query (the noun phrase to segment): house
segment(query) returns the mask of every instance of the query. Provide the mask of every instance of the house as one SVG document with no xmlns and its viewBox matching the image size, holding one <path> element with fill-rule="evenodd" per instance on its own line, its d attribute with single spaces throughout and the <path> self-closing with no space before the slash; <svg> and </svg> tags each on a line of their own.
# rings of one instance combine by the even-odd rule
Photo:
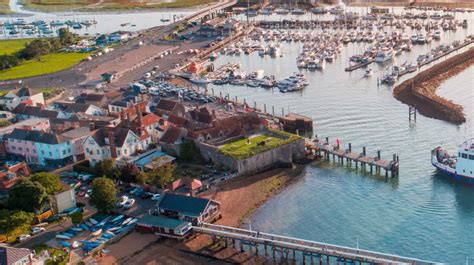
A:
<svg viewBox="0 0 474 265">
<path fill-rule="evenodd" d="M 160 100 L 157 105 L 153 108 L 153 112 L 158 115 L 160 116 L 169 115 L 173 114 L 179 117 L 184 117 L 186 112 L 184 105 L 178 101 L 166 99 L 160 99 Z"/>
<path fill-rule="evenodd" d="M 89 104 L 91 104 L 99 107 L 103 107 L 107 105 L 108 99 L 106 95 L 101 93 L 84 93 L 82 94 L 76 98 L 76 103 Z"/>
<path fill-rule="evenodd" d="M 19 104 L 27 100 L 30 100 L 33 106 L 37 106 L 39 104 L 45 105 L 45 101 L 42 92 L 38 93 L 34 93 L 33 91 L 28 88 L 24 87 L 23 87 L 16 91 L 10 91 L 4 96 L 0 97 L 0 105 L 4 105 L 7 110 L 12 110 L 16 108 Z"/>
<path fill-rule="evenodd" d="M 128 128 L 120 126 L 115 127 L 106 127 L 93 131 L 90 136 L 87 137 L 84 143 L 85 154 L 85 158 L 90 161 L 91 165 L 93 166 L 100 161 L 105 159 L 112 158 L 119 160 L 123 158 L 128 158 L 138 151 L 147 150 L 151 142 L 151 137 L 147 134 L 145 130 L 140 129 L 138 135 Z"/>
<path fill-rule="evenodd" d="M 130 35 L 128 32 L 120 31 L 116 31 L 118 32 L 114 32 L 108 35 L 108 42 L 117 42 L 124 41 L 128 40 L 128 39 Z"/>
<path fill-rule="evenodd" d="M 11 133 L 15 128 L 28 130 L 49 131 L 51 127 L 50 128 L 50 123 L 49 119 L 45 118 L 33 118 L 29 119 L 18 122 L 6 127 L 0 128 L 0 135 L 3 135 Z"/>
<path fill-rule="evenodd" d="M 183 239 L 191 232 L 192 225 L 189 221 L 185 221 L 176 219 L 169 218 L 164 216 L 144 215 L 137 222 L 135 227 L 136 231 L 143 233 L 152 233 L 161 236 L 178 239 Z"/>
<path fill-rule="evenodd" d="M 63 184 L 64 189 L 62 192 L 58 192 L 52 196 L 51 201 L 52 206 L 55 213 L 59 214 L 64 212 L 69 209 L 76 207 L 76 203 L 75 190 L 68 185 L 64 183 Z"/>
<path fill-rule="evenodd" d="M 12 110 L 12 113 L 16 114 L 16 118 L 19 120 L 24 120 L 34 118 L 49 118 L 47 119 L 56 118 L 60 118 L 62 117 L 60 113 L 58 112 L 59 111 L 46 109 L 44 105 L 40 104 L 36 105 L 38 106 L 33 106 L 33 103 L 28 100 L 22 103 L 21 103 Z"/>
<path fill-rule="evenodd" d="M 5 150 L 9 155 L 22 158 L 28 163 L 37 164 L 45 166 L 62 166 L 73 161 L 74 154 L 72 146 L 71 140 L 65 137 L 52 133 L 39 131 L 19 129 L 15 129 L 9 134 L 4 136 L 5 142 Z"/>
<path fill-rule="evenodd" d="M 187 134 L 187 130 L 183 128 L 174 126 L 172 125 L 171 127 L 170 125 L 159 140 L 159 143 L 163 151 L 164 151 L 172 155 L 174 155 L 179 156 L 180 152 L 180 147 L 184 140 Z"/>
<path fill-rule="evenodd" d="M 128 163 L 132 163 L 138 168 L 143 171 L 150 170 L 156 167 L 160 167 L 166 164 L 173 163 L 175 158 L 164 153 L 158 148 L 156 148 L 135 156 L 131 156 L 127 158 L 122 158 L 122 160 L 117 161 L 117 166 L 122 166 Z"/>
<path fill-rule="evenodd" d="M 188 196 L 171 193 L 165 193 L 160 201 L 158 205 L 158 211 L 159 215 L 190 222 L 194 225 L 198 225 L 203 222 L 211 222 L 219 218 L 220 218 L 220 203 L 216 201 L 209 199 Z"/>
<path fill-rule="evenodd" d="M 5 191 L 14 186 L 20 178 L 20 177 L 29 176 L 30 174 L 30 170 L 28 166 L 25 162 L 21 162 L 13 164 L 9 163 L 4 164 L 0 169 L 0 191 Z"/>
<path fill-rule="evenodd" d="M 31 250 L 26 248 L 17 248 L 5 246 L 0 246 L 0 264 L 5 265 L 28 265 L 33 264 L 33 254 Z"/>
<path fill-rule="evenodd" d="M 98 116 L 106 115 L 107 114 L 106 110 L 96 106 L 92 104 L 86 104 L 70 102 L 55 102 L 53 105 L 56 109 L 62 112 L 63 112 L 65 117 L 69 117 L 73 114 L 78 113 L 84 113 L 89 115 Z"/>
<path fill-rule="evenodd" d="M 201 181 L 197 179 L 193 179 L 188 177 L 184 177 L 179 179 L 178 179 L 171 183 L 170 188 L 172 191 L 177 192 L 193 195 L 195 195 L 199 189 L 201 189 L 202 185 Z"/>
<path fill-rule="evenodd" d="M 74 162 L 76 162 L 85 159 L 84 150 L 84 144 L 86 140 L 86 139 L 91 133 L 90 127 L 81 127 L 77 128 L 71 129 L 60 134 L 62 136 L 70 140 L 71 142 L 74 154 L 73 158 Z"/>
<path fill-rule="evenodd" d="M 60 132 L 80 127 L 80 121 L 77 114 L 74 114 L 67 118 L 53 118 L 49 119 L 50 124 L 52 132 L 53 131 Z"/>
</svg>

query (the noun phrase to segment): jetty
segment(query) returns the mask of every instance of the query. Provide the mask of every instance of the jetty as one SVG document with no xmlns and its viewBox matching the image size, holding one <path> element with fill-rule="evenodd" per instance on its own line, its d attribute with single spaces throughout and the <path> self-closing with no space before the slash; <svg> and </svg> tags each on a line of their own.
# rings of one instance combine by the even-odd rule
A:
<svg viewBox="0 0 474 265">
<path fill-rule="evenodd" d="M 362 62 L 355 64 L 351 65 L 345 69 L 346 72 L 350 72 L 363 67 L 367 66 L 375 61 L 375 58 L 371 57 L 366 62 Z"/>
<path fill-rule="evenodd" d="M 282 258 L 288 261 L 292 260 L 301 262 L 305 264 L 309 263 L 314 264 L 314 259 L 318 260 L 321 265 L 324 259 L 327 265 L 331 262 L 341 262 L 345 264 L 355 262 L 369 264 L 438 264 L 434 262 L 372 251 L 335 245 L 326 243 L 279 235 L 232 227 L 206 223 L 202 223 L 201 226 L 193 226 L 192 230 L 194 234 L 203 234 L 211 236 L 215 240 L 222 240 L 226 248 L 230 245 L 243 252 L 246 251 L 254 252 L 257 256 L 261 254 L 268 256 L 271 254 L 273 259 Z"/>
<path fill-rule="evenodd" d="M 314 140 L 306 139 L 305 143 L 307 151 L 329 161 L 332 155 L 332 161 L 337 162 L 344 166 L 344 160 L 349 165 L 355 164 L 355 169 L 365 169 L 370 168 L 370 173 L 381 173 L 382 169 L 385 170 L 385 176 L 388 177 L 390 172 L 391 177 L 399 176 L 399 155 L 393 154 L 393 160 L 386 160 L 381 158 L 381 151 L 377 150 L 377 156 L 371 156 L 367 155 L 366 147 L 363 148 L 361 153 L 352 150 L 352 144 L 348 142 L 348 148 L 346 149 L 337 144 L 330 144 L 327 136 L 324 141 L 316 137 Z"/>
<path fill-rule="evenodd" d="M 437 55 L 430 59 L 419 63 L 419 67 L 421 68 L 421 67 L 431 63 L 440 59 L 452 53 L 460 50 L 474 43 L 474 37 L 473 37 L 465 39 L 462 43 L 461 43 L 457 46 L 450 49 L 438 55 Z"/>
</svg>

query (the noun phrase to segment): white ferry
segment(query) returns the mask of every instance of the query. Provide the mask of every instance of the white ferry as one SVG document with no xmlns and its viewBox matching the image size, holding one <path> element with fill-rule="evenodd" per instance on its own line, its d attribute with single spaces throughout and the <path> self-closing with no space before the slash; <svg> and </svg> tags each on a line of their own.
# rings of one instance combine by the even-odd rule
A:
<svg viewBox="0 0 474 265">
<path fill-rule="evenodd" d="M 457 180 L 463 181 L 470 184 L 474 184 L 474 137 L 460 145 L 457 156 L 455 155 L 451 155 L 441 147 L 438 147 L 432 150 L 432 165 L 436 167 L 438 171 L 439 171 Z"/>
</svg>

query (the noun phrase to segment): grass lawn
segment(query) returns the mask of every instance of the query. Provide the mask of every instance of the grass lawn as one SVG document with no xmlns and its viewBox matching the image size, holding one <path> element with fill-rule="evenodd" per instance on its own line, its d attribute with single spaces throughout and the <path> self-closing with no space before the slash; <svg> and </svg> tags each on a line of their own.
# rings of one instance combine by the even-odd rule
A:
<svg viewBox="0 0 474 265">
<path fill-rule="evenodd" d="M 90 53 L 52 53 L 41 57 L 41 62 L 35 59 L 24 62 L 15 67 L 6 70 L 0 71 L 0 80 L 6 80 L 24 78 L 41 75 L 57 72 L 71 67 L 77 64 L 90 55 Z"/>
<path fill-rule="evenodd" d="M 67 260 L 67 252 L 63 250 L 49 247 L 45 244 L 40 244 L 33 247 L 33 249 L 37 255 L 41 253 L 41 252 L 45 250 L 49 252 L 51 257 L 51 259 L 45 261 L 46 265 L 52 264 L 50 265 L 64 265 L 66 264 L 65 260 Z M 53 258 L 56 257 L 55 259 Z"/>
<path fill-rule="evenodd" d="M 12 13 L 9 6 L 9 0 L 0 0 L 0 14 L 7 14 Z"/>
<path fill-rule="evenodd" d="M 5 54 L 10 55 L 19 51 L 25 47 L 25 44 L 29 43 L 32 39 L 16 39 L 14 40 L 0 40 L 0 55 L 4 55 Z M 1 9 L 1 5 L 0 3 L 0 7 Z"/>
<path fill-rule="evenodd" d="M 242 139 L 222 145 L 220 148 L 220 152 L 224 154 L 232 157 L 236 159 L 244 159 L 252 156 L 256 154 L 270 150 L 274 148 L 294 141 L 301 138 L 296 135 L 278 131 L 279 132 L 270 131 L 270 132 L 260 135 L 249 138 Z M 265 141 L 265 145 L 258 146 L 257 143 Z"/>
<path fill-rule="evenodd" d="M 43 92 L 43 95 L 45 99 L 48 99 L 57 95 L 60 93 L 61 93 L 61 89 L 55 88 L 41 88 L 43 89 L 39 89 L 38 92 Z"/>
</svg>

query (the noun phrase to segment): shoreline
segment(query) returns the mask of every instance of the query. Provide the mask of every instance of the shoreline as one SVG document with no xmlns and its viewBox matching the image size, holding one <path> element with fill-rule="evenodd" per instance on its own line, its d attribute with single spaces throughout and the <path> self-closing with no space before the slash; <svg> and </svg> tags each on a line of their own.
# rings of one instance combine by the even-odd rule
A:
<svg viewBox="0 0 474 265">
<path fill-rule="evenodd" d="M 464 123 L 466 120 L 463 106 L 457 104 L 452 101 L 437 95 L 436 93 L 441 84 L 449 78 L 458 74 L 474 63 L 474 48 L 470 48 L 469 50 L 454 56 L 423 71 L 419 73 L 415 76 L 403 82 L 394 88 L 393 93 L 395 98 L 403 103 L 416 108 L 419 113 L 427 117 L 443 120 L 458 125 Z"/>
</svg>

